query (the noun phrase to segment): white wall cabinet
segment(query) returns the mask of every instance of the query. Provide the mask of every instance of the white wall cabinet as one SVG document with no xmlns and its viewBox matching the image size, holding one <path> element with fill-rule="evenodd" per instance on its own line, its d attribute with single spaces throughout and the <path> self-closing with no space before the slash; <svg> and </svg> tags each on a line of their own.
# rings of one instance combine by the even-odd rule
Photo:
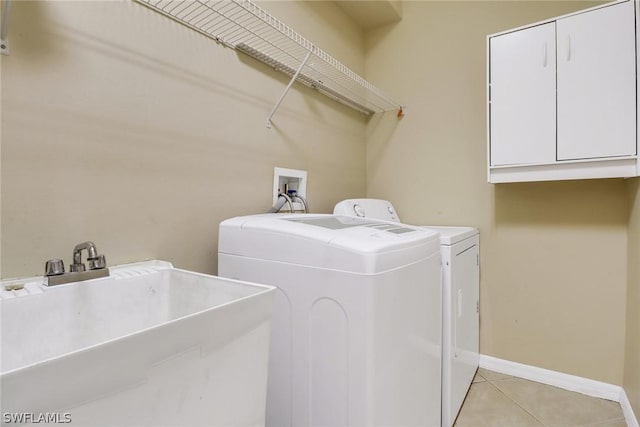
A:
<svg viewBox="0 0 640 427">
<path fill-rule="evenodd" d="M 629 0 L 609 4 L 544 22 L 494 35 L 488 36 L 488 128 L 489 182 L 504 182 L 638 176 L 637 141 L 637 101 L 636 2 Z"/>
</svg>

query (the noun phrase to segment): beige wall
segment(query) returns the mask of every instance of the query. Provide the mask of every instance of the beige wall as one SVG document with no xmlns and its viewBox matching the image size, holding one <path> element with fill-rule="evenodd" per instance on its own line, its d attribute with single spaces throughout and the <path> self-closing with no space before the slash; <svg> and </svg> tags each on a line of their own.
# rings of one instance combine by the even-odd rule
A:
<svg viewBox="0 0 640 427">
<path fill-rule="evenodd" d="M 623 386 L 631 403 L 636 416 L 640 416 L 640 296 L 640 177 L 628 181 L 628 186 L 630 202 L 630 212 L 628 238 L 628 277 L 627 300 L 626 336 L 626 347 Z"/>
<path fill-rule="evenodd" d="M 480 227 L 481 238 L 481 353 L 496 357 L 621 385 L 623 376 L 626 273 L 627 195 L 624 180 L 587 180 L 583 181 L 489 185 L 486 176 L 486 35 L 593 5 L 578 2 L 405 2 L 402 21 L 366 34 L 366 76 L 407 105 L 407 116 L 398 122 L 392 114 L 374 118 L 367 126 L 367 196 L 392 199 L 405 223 L 469 225 Z"/>
<path fill-rule="evenodd" d="M 626 277 L 628 192 L 623 180 L 490 185 L 485 182 L 485 35 L 590 5 L 577 2 L 405 2 L 402 22 L 370 32 L 365 45 L 361 31 L 331 2 L 268 2 L 265 6 L 358 72 L 366 70 L 367 77 L 407 106 L 407 116 L 398 123 L 393 112 L 375 117 L 368 123 L 358 114 L 297 85 L 275 117 L 273 130 L 264 128 L 264 120 L 287 80 L 263 65 L 220 46 L 132 2 L 14 2 L 11 17 L 11 56 L 2 58 L 1 255 L 2 277 L 40 274 L 44 259 L 62 256 L 68 264 L 73 244 L 91 238 L 112 264 L 151 258 L 167 259 L 184 268 L 214 273 L 218 223 L 226 217 L 262 212 L 270 207 L 273 166 L 300 168 L 309 171 L 309 197 L 314 212 L 329 212 L 337 200 L 365 195 L 393 200 L 406 222 L 479 226 L 482 240 L 481 349 L 485 354 L 618 384 L 623 381 L 638 410 L 638 316 L 628 310 L 626 359 L 624 363 L 625 292 L 629 293 L 628 305 L 638 304 L 638 272 L 633 262 L 640 251 L 637 180 L 630 191 L 634 197 L 629 234 L 629 282 Z"/>
<path fill-rule="evenodd" d="M 42 274 L 45 259 L 60 257 L 69 263 L 74 244 L 91 239 L 106 256 L 109 265 L 151 258 L 169 260 L 179 267 L 208 272 L 216 271 L 217 228 L 220 221 L 233 216 L 266 212 L 272 205 L 273 166 L 308 170 L 308 197 L 313 211 L 330 212 L 337 201 L 365 193 L 365 120 L 360 114 L 296 84 L 276 114 L 273 129 L 265 129 L 266 117 L 287 83 L 286 78 L 254 60 L 226 48 L 132 1 L 52 2 L 13 2 L 10 18 L 11 56 L 2 57 L 2 243 L 2 277 Z M 364 68 L 363 32 L 332 2 L 267 2 L 263 6 L 360 74 Z"/>
</svg>

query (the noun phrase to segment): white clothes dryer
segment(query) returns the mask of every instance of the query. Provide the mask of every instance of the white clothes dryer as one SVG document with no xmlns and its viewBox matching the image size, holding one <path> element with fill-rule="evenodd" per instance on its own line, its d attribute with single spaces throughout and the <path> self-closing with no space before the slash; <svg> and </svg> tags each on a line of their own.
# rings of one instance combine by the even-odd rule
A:
<svg viewBox="0 0 640 427">
<path fill-rule="evenodd" d="M 423 226 L 440 234 L 443 266 L 443 290 L 442 309 L 443 313 L 442 396 L 442 427 L 452 427 L 458 414 L 478 367 L 479 359 L 479 231 L 474 227 L 457 227 Z M 375 199 L 350 199 L 338 203 L 333 210 L 336 215 L 350 215 L 370 219 L 377 219 L 400 222 L 399 216 L 390 201 Z"/>
<path fill-rule="evenodd" d="M 438 427 L 441 419 L 441 319 L 440 252 L 438 234 L 421 228 L 374 220 L 342 216 L 303 214 L 269 214 L 233 218 L 220 223 L 218 275 L 277 286 L 270 346 L 266 425 L 272 427 L 297 426 L 405 426 Z"/>
</svg>

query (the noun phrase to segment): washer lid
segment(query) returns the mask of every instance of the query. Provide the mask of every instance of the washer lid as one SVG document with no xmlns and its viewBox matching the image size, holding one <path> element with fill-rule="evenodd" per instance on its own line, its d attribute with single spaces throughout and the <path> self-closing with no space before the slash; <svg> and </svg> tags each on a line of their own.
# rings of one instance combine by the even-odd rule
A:
<svg viewBox="0 0 640 427">
<path fill-rule="evenodd" d="M 436 232 L 426 229 L 397 223 L 342 216 L 305 214 L 289 215 L 269 214 L 233 218 L 220 223 L 219 244 L 219 253 L 346 271 L 369 274 L 385 271 L 412 263 L 438 253 L 439 249 L 439 238 Z"/>
<path fill-rule="evenodd" d="M 479 234 L 478 229 L 471 227 L 438 226 L 420 226 L 423 228 L 437 232 L 440 234 L 440 240 L 441 244 L 446 245 L 452 245 Z"/>
</svg>

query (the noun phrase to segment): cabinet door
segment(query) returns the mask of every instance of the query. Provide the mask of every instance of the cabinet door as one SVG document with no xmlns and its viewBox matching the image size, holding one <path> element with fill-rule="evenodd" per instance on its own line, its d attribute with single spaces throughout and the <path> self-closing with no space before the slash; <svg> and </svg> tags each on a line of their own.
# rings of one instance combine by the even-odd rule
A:
<svg viewBox="0 0 640 427">
<path fill-rule="evenodd" d="M 634 9 L 632 0 L 563 19 L 557 20 L 558 152 L 558 160 L 583 159 L 630 155 L 636 155 L 636 82 Z"/>
<path fill-rule="evenodd" d="M 493 37 L 489 40 L 489 57 L 490 147 L 491 165 L 550 163 L 555 161 L 556 127 L 556 86 L 555 23 L 550 23 Z"/>
</svg>

